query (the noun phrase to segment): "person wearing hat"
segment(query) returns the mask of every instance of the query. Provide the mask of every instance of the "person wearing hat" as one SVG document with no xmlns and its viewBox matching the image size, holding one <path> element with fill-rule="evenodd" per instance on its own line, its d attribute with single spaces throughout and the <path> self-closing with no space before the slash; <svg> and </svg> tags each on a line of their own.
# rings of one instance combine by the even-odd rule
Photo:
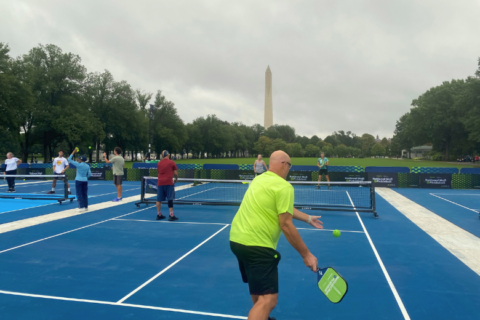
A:
<svg viewBox="0 0 480 320">
<path fill-rule="evenodd" d="M 170 160 L 170 154 L 166 149 L 162 153 L 162 160 L 158 162 L 157 167 L 158 172 L 157 193 L 157 199 L 156 203 L 157 211 L 157 221 L 165 218 L 161 212 L 161 202 L 166 200 L 168 201 L 169 215 L 168 221 L 175 221 L 179 219 L 174 215 L 173 210 L 173 201 L 175 197 L 175 192 L 174 185 L 178 178 L 178 169 L 174 161 Z M 175 175 L 175 181 L 172 180 Z"/>
<path fill-rule="evenodd" d="M 76 148 L 68 158 L 69 163 L 73 163 L 76 167 L 76 176 L 75 181 L 76 191 L 76 195 L 79 206 L 78 212 L 88 211 L 88 179 L 91 175 L 90 166 L 86 162 L 87 158 L 83 155 L 79 155 L 76 162 L 73 159 L 73 157 L 76 152 Z"/>
</svg>

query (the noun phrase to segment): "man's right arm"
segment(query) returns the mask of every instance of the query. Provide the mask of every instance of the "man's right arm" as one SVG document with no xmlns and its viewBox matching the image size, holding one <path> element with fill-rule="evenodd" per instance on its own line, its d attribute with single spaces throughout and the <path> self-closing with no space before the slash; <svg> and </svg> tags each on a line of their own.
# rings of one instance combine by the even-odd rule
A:
<svg viewBox="0 0 480 320">
<path fill-rule="evenodd" d="M 281 229 L 288 241 L 297 252 L 302 256 L 304 264 L 313 271 L 315 272 L 317 271 L 318 263 L 316 257 L 312 255 L 303 241 L 298 231 L 293 224 L 292 219 L 292 215 L 287 212 L 279 215 L 279 221 Z"/>
</svg>

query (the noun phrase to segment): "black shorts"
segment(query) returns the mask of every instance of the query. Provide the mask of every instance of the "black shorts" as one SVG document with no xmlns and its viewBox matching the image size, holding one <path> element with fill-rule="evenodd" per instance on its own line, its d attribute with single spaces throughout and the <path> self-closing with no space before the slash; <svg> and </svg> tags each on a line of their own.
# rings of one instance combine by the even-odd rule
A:
<svg viewBox="0 0 480 320">
<path fill-rule="evenodd" d="M 122 175 L 113 175 L 113 184 L 116 185 L 122 185 L 124 176 Z"/>
<path fill-rule="evenodd" d="M 65 177 L 61 178 L 57 177 L 54 177 L 53 180 L 57 180 L 60 179 L 64 181 L 65 181 Z M 53 175 L 67 175 L 64 173 L 59 173 L 53 172 Z"/>
<path fill-rule="evenodd" d="M 274 294 L 278 293 L 278 264 L 281 258 L 280 252 L 270 248 L 255 246 L 247 246 L 234 242 L 230 241 L 230 246 L 232 251 L 238 259 L 241 274 L 243 282 L 248 283 L 249 289 L 251 295 L 259 295 Z"/>
<path fill-rule="evenodd" d="M 320 169 L 319 171 L 319 175 L 328 175 L 328 168 L 323 168 L 325 169 Z"/>
</svg>

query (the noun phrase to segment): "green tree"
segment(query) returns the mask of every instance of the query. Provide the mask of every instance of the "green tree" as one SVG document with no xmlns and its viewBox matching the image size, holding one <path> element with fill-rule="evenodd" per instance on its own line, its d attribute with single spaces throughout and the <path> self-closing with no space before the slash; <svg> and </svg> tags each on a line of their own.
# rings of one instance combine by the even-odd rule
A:
<svg viewBox="0 0 480 320">
<path fill-rule="evenodd" d="M 325 146 L 321 151 L 322 152 L 324 152 L 325 156 L 330 157 L 334 155 L 334 148 L 329 144 Z"/>
<path fill-rule="evenodd" d="M 376 156 L 385 156 L 386 151 L 384 147 L 380 144 L 375 144 L 371 149 L 371 155 Z"/>
<path fill-rule="evenodd" d="M 315 135 L 311 137 L 310 140 L 310 144 L 317 145 L 320 140 L 321 142 L 321 139 L 317 136 Z"/>
<path fill-rule="evenodd" d="M 368 157 L 368 156 L 372 155 L 370 153 L 371 148 L 376 144 L 375 139 L 372 135 L 366 133 L 362 135 L 361 140 L 361 150 L 363 155 Z"/>
<path fill-rule="evenodd" d="M 265 136 L 261 136 L 258 140 L 254 145 L 254 150 L 258 153 L 266 156 L 269 156 L 269 154 L 267 155 L 267 149 L 269 150 L 271 149 L 272 141 L 271 139 Z"/>
<path fill-rule="evenodd" d="M 449 159 L 451 149 L 457 147 L 456 153 L 465 151 L 463 150 L 458 150 L 458 143 L 465 141 L 468 134 L 461 119 L 458 109 L 455 105 L 458 99 L 463 93 L 465 86 L 465 80 L 453 80 L 450 82 L 445 82 L 441 85 L 430 89 L 412 102 L 411 117 L 412 125 L 408 133 L 412 138 L 416 145 L 421 145 L 428 142 L 433 143 L 434 149 L 445 153 L 445 159 Z M 469 148 L 465 144 L 463 148 Z"/>
<path fill-rule="evenodd" d="M 280 150 L 285 151 L 287 148 L 287 143 L 281 139 L 274 139 L 276 140 L 272 140 L 271 144 L 266 148 L 266 153 L 269 157 L 274 151 Z"/>
<path fill-rule="evenodd" d="M 331 135 L 327 136 L 324 140 L 324 142 L 329 143 L 333 146 L 331 147 L 335 147 L 340 144 L 340 143 L 336 137 L 335 135 Z"/>
<path fill-rule="evenodd" d="M 312 144 L 308 144 L 305 148 L 304 152 L 306 156 L 311 157 L 315 157 L 319 155 L 320 151 L 320 149 L 316 146 Z"/>
<path fill-rule="evenodd" d="M 307 145 L 308 144 L 310 143 L 310 139 L 308 137 L 304 136 L 296 136 L 295 141 L 295 143 L 299 143 L 302 147 L 304 150 Z"/>
<path fill-rule="evenodd" d="M 286 150 L 287 154 L 291 157 L 302 157 L 304 153 L 302 148 L 301 144 L 297 143 L 289 143 L 288 145 L 287 143 Z"/>
<path fill-rule="evenodd" d="M 18 72 L 17 77 L 23 84 L 27 85 L 32 97 L 32 103 L 22 107 L 23 111 L 18 124 L 24 131 L 20 144 L 22 149 L 23 159 L 26 161 L 30 147 L 35 143 L 33 134 L 43 142 L 44 148 L 44 156 L 48 159 L 47 150 L 51 157 L 55 148 L 66 136 L 70 129 L 65 126 L 60 127 L 53 124 L 53 120 L 60 114 L 73 117 L 73 112 L 78 112 L 78 100 L 83 91 L 84 81 L 86 74 L 86 69 L 81 63 L 80 57 L 71 53 L 63 53 L 59 47 L 51 45 L 40 45 L 30 50 L 27 54 L 15 60 L 14 69 Z"/>
<path fill-rule="evenodd" d="M 343 144 L 341 144 L 334 148 L 334 152 L 337 156 L 342 158 L 347 156 L 349 152 L 348 147 Z"/>
<path fill-rule="evenodd" d="M 351 155 L 351 156 L 356 158 L 360 156 L 361 154 L 361 150 L 357 148 L 353 147 L 347 147 L 348 151 L 348 154 Z"/>
</svg>

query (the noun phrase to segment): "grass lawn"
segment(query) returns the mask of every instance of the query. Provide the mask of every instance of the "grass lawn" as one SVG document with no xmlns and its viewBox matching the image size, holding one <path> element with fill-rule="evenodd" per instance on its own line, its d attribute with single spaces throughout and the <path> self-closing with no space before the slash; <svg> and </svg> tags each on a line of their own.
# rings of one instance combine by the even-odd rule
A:
<svg viewBox="0 0 480 320">
<path fill-rule="evenodd" d="M 413 167 L 455 167 L 459 168 L 468 167 L 480 167 L 480 163 L 476 163 L 475 166 L 468 164 L 423 160 L 401 159 L 388 159 L 366 158 L 329 158 L 330 165 L 335 166 L 360 166 L 364 167 L 369 166 L 395 166 L 412 168 Z M 224 158 L 222 159 L 199 159 L 177 160 L 175 162 L 180 164 L 193 163 L 203 164 L 207 163 L 212 164 L 253 164 L 256 158 Z M 317 158 L 292 158 L 292 165 L 316 165 Z M 269 158 L 264 158 L 264 160 L 268 165 Z"/>
</svg>

